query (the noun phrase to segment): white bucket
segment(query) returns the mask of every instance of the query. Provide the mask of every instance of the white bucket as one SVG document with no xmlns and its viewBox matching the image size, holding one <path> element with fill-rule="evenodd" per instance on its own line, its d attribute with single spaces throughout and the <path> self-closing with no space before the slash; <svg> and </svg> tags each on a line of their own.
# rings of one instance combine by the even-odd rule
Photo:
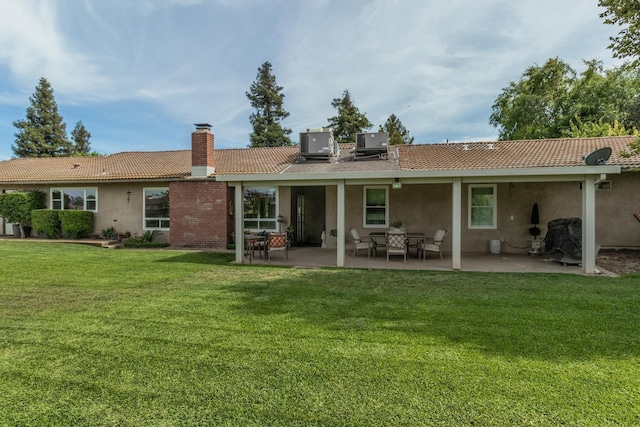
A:
<svg viewBox="0 0 640 427">
<path fill-rule="evenodd" d="M 501 241 L 498 239 L 492 239 L 494 240 L 490 240 L 490 253 L 493 254 L 500 254 L 501 250 Z"/>
</svg>

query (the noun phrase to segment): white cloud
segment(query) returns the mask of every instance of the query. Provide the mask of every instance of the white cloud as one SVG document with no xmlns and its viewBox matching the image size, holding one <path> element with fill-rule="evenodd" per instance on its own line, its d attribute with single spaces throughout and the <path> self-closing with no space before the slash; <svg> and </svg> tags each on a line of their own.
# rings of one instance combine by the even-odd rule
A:
<svg viewBox="0 0 640 427">
<path fill-rule="evenodd" d="M 286 109 L 292 114 L 283 124 L 293 129 L 293 136 L 309 127 L 326 124 L 328 118 L 335 114 L 330 101 L 349 89 L 357 106 L 378 128 L 392 112 L 398 116 L 419 142 L 434 142 L 443 138 L 462 139 L 486 138 L 494 129 L 487 124 L 493 101 L 510 80 L 518 80 L 525 68 L 558 55 L 579 70 L 582 58 L 600 57 L 607 66 L 613 64 L 606 46 L 613 29 L 603 26 L 594 0 L 487 0 L 470 4 L 467 0 L 382 0 L 360 1 L 322 0 L 310 2 L 291 0 L 144 0 L 52 2 L 45 0 L 24 0 L 6 3 L 0 16 L 0 75 L 7 76 L 0 84 L 0 104 L 23 105 L 42 75 L 52 82 L 58 103 L 81 109 L 84 115 L 99 114 L 94 120 L 111 120 L 110 127 L 124 126 L 132 114 L 152 116 L 157 112 L 165 119 L 158 127 L 201 121 L 213 123 L 217 141 L 228 146 L 246 147 L 251 129 L 248 120 L 251 109 L 245 95 L 262 62 L 270 60 L 279 84 L 284 87 Z M 131 101 L 137 108 L 105 115 L 105 106 Z M 130 149 L 143 135 L 131 141 L 114 141 L 114 151 L 120 143 Z"/>
</svg>

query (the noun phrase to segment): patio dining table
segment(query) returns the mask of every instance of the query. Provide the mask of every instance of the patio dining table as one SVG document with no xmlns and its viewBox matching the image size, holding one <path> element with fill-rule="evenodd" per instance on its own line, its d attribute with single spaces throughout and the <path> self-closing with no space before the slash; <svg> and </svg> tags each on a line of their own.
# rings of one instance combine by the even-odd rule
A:
<svg viewBox="0 0 640 427">
<path fill-rule="evenodd" d="M 245 234 L 244 237 L 245 253 L 249 258 L 250 263 L 251 262 L 255 251 L 257 248 L 260 259 L 263 257 L 263 251 L 266 256 L 266 242 L 267 236 L 261 235 L 249 234 Z"/>
<path fill-rule="evenodd" d="M 426 234 L 423 232 L 406 232 L 407 250 L 411 247 L 411 242 L 413 238 L 415 241 L 415 246 L 421 240 L 426 238 Z M 373 239 L 382 237 L 382 238 L 386 237 L 386 232 L 370 232 L 369 237 Z"/>
</svg>

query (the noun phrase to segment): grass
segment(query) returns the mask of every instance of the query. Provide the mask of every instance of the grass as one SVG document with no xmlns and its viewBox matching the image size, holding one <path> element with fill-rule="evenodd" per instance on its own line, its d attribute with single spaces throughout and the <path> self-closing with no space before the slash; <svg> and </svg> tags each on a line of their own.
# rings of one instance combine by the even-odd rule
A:
<svg viewBox="0 0 640 427">
<path fill-rule="evenodd" d="M 325 425 L 373 426 L 406 425 L 587 426 L 640 425 L 640 299 L 638 274 L 615 279 L 564 275 L 344 270 L 340 269 L 300 270 L 259 266 L 231 266 L 228 254 L 157 250 L 108 250 L 78 245 L 3 241 L 0 250 L 0 425 Z"/>
</svg>

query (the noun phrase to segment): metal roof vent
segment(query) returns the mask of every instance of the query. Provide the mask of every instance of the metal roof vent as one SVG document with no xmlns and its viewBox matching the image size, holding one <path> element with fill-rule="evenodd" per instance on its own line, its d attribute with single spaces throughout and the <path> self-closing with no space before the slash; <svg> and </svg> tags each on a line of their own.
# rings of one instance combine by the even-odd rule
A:
<svg viewBox="0 0 640 427">
<path fill-rule="evenodd" d="M 467 144 L 463 144 L 463 146 L 462 150 L 464 151 L 468 151 L 469 149 L 469 145 Z"/>
<path fill-rule="evenodd" d="M 495 149 L 495 147 L 493 143 L 488 143 L 487 145 L 487 149 L 491 150 Z"/>
</svg>

